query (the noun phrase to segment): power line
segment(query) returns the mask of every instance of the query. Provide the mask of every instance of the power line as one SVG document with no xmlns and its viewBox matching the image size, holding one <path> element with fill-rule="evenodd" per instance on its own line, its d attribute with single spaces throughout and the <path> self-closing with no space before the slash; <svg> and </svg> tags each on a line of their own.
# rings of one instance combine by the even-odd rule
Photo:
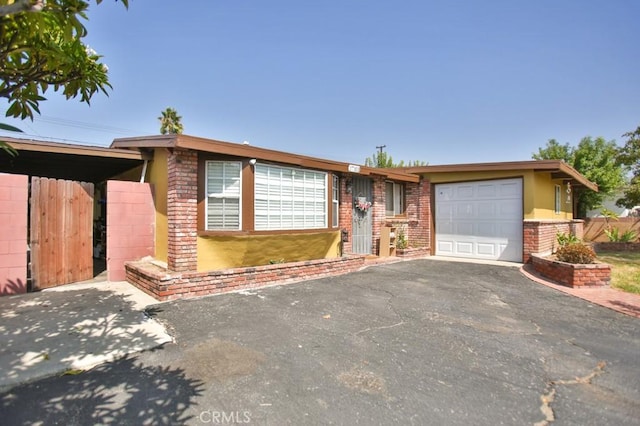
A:
<svg viewBox="0 0 640 426">
<path fill-rule="evenodd" d="M 108 133 L 117 133 L 127 135 L 142 133 L 142 132 L 134 130 L 101 124 L 79 121 L 55 117 L 41 116 L 35 116 L 34 121 L 52 124 L 65 127 L 71 127 Z"/>
</svg>

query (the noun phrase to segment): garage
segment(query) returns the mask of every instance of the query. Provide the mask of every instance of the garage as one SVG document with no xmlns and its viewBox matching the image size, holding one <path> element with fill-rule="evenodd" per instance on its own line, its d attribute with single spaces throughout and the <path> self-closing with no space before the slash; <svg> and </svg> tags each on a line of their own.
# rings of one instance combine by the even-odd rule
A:
<svg viewBox="0 0 640 426">
<path fill-rule="evenodd" d="M 435 184 L 435 239 L 436 255 L 491 260 L 522 262 L 523 255 L 523 183 L 522 178 Z"/>
</svg>

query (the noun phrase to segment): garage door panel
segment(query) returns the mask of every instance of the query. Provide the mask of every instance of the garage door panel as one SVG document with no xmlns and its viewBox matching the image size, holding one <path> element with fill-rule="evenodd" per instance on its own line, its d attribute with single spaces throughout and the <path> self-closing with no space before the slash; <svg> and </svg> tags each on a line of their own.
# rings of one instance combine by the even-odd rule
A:
<svg viewBox="0 0 640 426">
<path fill-rule="evenodd" d="M 474 244 L 470 242 L 465 242 L 457 241 L 455 245 L 455 254 L 465 254 L 472 255 L 474 252 Z"/>
<path fill-rule="evenodd" d="M 487 256 L 492 257 L 496 256 L 496 245 L 492 244 L 480 243 L 477 246 L 477 254 L 481 256 Z"/>
<path fill-rule="evenodd" d="M 463 257 L 515 261 L 522 262 L 522 180 L 518 179 L 470 182 L 454 184 L 438 184 L 435 191 L 436 213 L 435 218 L 436 254 Z"/>
</svg>

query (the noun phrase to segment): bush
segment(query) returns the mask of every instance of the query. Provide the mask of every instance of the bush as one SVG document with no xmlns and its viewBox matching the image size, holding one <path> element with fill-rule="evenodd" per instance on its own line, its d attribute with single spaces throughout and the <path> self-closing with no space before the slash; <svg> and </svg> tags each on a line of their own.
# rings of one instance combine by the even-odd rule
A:
<svg viewBox="0 0 640 426">
<path fill-rule="evenodd" d="M 610 242 L 633 242 L 638 236 L 636 232 L 630 229 L 621 234 L 619 232 L 619 228 L 613 228 L 609 229 L 605 229 L 604 232 L 608 238 Z"/>
<path fill-rule="evenodd" d="M 561 246 L 556 252 L 556 256 L 559 261 L 575 264 L 589 264 L 594 262 L 596 255 L 592 248 L 584 243 L 579 242 L 577 243 L 572 243 Z"/>
<path fill-rule="evenodd" d="M 581 241 L 575 234 L 558 232 L 556 235 L 556 239 L 558 243 L 559 246 L 564 246 L 568 244 L 572 244 L 581 242 Z"/>
</svg>

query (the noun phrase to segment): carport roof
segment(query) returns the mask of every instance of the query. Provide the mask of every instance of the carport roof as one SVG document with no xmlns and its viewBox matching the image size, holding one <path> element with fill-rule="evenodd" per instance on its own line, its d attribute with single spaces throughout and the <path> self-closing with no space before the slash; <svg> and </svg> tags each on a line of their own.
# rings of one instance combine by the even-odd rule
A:
<svg viewBox="0 0 640 426">
<path fill-rule="evenodd" d="M 320 170 L 365 175 L 375 175 L 382 176 L 388 179 L 407 182 L 418 182 L 420 178 L 418 175 L 407 173 L 400 169 L 375 168 L 301 155 L 258 147 L 243 143 L 235 143 L 203 138 L 180 134 L 172 134 L 168 135 L 162 135 L 128 138 L 120 138 L 113 141 L 111 147 L 116 148 L 141 149 L 148 148 L 180 148 L 246 158 L 254 158 L 258 160 L 287 164 L 300 167 L 306 167 Z"/>
<path fill-rule="evenodd" d="M 75 180 L 98 183 L 141 165 L 149 156 L 143 152 L 102 147 L 4 137 L 0 139 L 18 151 L 18 155 L 14 157 L 0 151 L 0 172 L 61 179 Z"/>
<path fill-rule="evenodd" d="M 574 186 L 582 186 L 594 191 L 598 191 L 598 186 L 589 180 L 568 164 L 561 160 L 531 160 L 529 161 L 501 162 L 487 163 L 474 163 L 422 166 L 416 167 L 402 168 L 405 172 L 423 175 L 433 173 L 477 172 L 490 171 L 507 171 L 532 170 L 535 172 L 550 172 L 553 179 L 559 179 L 570 180 Z"/>
</svg>

